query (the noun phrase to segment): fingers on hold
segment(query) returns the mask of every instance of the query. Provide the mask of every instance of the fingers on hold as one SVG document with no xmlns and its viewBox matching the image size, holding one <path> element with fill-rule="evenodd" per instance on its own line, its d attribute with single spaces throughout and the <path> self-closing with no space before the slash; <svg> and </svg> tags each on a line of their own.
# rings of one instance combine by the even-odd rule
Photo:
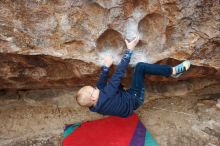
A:
<svg viewBox="0 0 220 146">
<path fill-rule="evenodd" d="M 125 41 L 127 45 L 128 43 L 127 39 L 126 38 Z"/>
<path fill-rule="evenodd" d="M 139 34 L 136 38 L 136 40 L 139 40 L 140 38 Z"/>
</svg>

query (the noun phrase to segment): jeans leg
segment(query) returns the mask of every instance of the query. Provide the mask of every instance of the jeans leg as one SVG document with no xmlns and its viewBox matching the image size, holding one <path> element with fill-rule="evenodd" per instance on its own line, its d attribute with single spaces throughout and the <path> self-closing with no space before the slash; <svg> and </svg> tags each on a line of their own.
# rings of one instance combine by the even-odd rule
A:
<svg viewBox="0 0 220 146">
<path fill-rule="evenodd" d="M 169 77 L 172 73 L 172 67 L 167 65 L 151 64 L 140 62 L 135 66 L 135 68 L 134 69 L 132 81 L 131 89 L 130 89 L 132 93 L 136 98 L 135 109 L 136 109 L 141 105 L 144 103 L 144 94 L 145 90 L 144 85 L 144 78 L 145 74 L 157 75 Z"/>
<path fill-rule="evenodd" d="M 144 74 L 158 75 L 161 76 L 169 77 L 172 73 L 172 67 L 168 65 L 152 64 L 145 63 L 141 62 L 140 61 L 137 65 L 137 68 L 142 71 L 144 72 Z"/>
</svg>

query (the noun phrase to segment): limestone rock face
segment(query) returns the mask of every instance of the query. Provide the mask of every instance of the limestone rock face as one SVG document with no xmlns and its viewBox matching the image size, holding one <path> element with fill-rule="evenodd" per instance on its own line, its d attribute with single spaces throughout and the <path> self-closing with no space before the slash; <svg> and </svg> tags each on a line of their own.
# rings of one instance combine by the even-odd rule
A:
<svg viewBox="0 0 220 146">
<path fill-rule="evenodd" d="M 92 113 L 78 105 L 73 97 L 77 92 L 79 87 L 87 84 L 94 85 L 99 75 L 100 68 L 103 64 L 103 58 L 107 55 L 112 55 L 114 59 L 114 64 L 111 69 L 111 75 L 126 48 L 124 39 L 132 40 L 136 35 L 140 35 L 140 41 L 134 51 L 130 65 L 123 81 L 124 86 L 129 87 L 131 79 L 132 66 L 141 61 L 152 63 L 175 65 L 186 59 L 190 60 L 193 65 L 184 75 L 177 79 L 146 75 L 146 103 L 136 111 L 144 124 L 151 132 L 161 146 L 220 146 L 220 140 L 220 23 L 220 0 L 215 0 L 0 0 L 0 146 L 28 146 L 32 145 L 47 146 L 53 146 L 62 145 L 62 139 L 63 125 L 72 123 L 104 118 L 99 114 Z"/>
<path fill-rule="evenodd" d="M 110 55 L 114 56 L 115 64 L 119 62 L 122 54 L 126 48 L 124 40 L 126 38 L 130 40 L 139 34 L 141 39 L 134 53 L 131 64 L 141 61 L 152 63 L 169 58 L 173 58 L 179 60 L 187 59 L 191 60 L 194 65 L 210 67 L 220 70 L 220 9 L 218 0 L 199 0 L 195 1 L 189 0 L 113 0 L 106 1 L 102 0 L 28 0 L 10 1 L 12 0 L 2 0 L 0 3 L 0 50 L 1 54 L 10 53 L 22 55 L 50 55 L 49 63 L 51 57 L 57 57 L 61 60 L 67 59 L 72 60 L 72 64 L 78 64 L 78 59 L 86 65 L 77 65 L 87 69 L 87 74 L 92 73 L 88 70 L 92 67 L 85 64 L 92 63 L 96 68 L 102 65 L 102 58 L 106 55 Z M 19 72 L 15 70 L 10 70 L 11 65 L 4 62 L 6 60 L 0 59 L 4 64 L 0 70 L 4 70 L 7 75 L 2 75 L 1 79 L 11 83 L 11 88 L 16 88 L 17 84 L 9 74 L 15 74 L 19 77 L 28 72 L 36 72 L 28 76 L 34 80 L 43 78 L 41 77 L 49 74 L 39 63 L 35 69 L 31 69 L 27 66 L 23 66 L 23 69 Z M 54 73 L 56 73 L 56 61 L 52 66 L 48 65 L 51 71 L 54 66 Z M 59 81 L 66 78 L 65 73 L 59 76 Z M 74 68 L 66 64 L 69 69 L 67 72 Z M 20 61 L 16 60 L 13 62 L 18 65 Z M 72 73 L 72 78 L 77 76 Z M 47 61 L 47 57 L 42 60 Z M 3 80 L 0 84 L 5 83 Z M 38 60 L 40 58 L 34 57 Z M 56 76 L 58 76 L 59 70 Z"/>
</svg>

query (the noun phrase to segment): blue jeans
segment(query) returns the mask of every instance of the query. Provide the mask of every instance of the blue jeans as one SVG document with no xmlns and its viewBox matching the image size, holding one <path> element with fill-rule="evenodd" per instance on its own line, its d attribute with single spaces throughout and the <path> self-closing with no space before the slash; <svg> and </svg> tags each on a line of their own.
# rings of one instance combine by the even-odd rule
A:
<svg viewBox="0 0 220 146">
<path fill-rule="evenodd" d="M 135 109 L 136 109 L 141 105 L 144 103 L 144 91 L 145 93 L 144 80 L 145 74 L 156 75 L 158 75 L 168 77 L 172 74 L 172 67 L 168 65 L 150 64 L 142 62 L 138 62 L 140 63 L 137 63 L 134 69 L 133 73 L 132 84 L 130 89 L 128 89 L 128 92 L 132 94 L 135 98 Z"/>
</svg>

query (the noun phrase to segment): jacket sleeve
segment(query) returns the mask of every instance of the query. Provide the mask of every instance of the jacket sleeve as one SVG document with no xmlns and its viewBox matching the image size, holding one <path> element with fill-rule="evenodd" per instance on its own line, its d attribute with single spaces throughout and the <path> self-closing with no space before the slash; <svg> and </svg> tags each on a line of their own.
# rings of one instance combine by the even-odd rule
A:
<svg viewBox="0 0 220 146">
<path fill-rule="evenodd" d="M 109 71 L 109 68 L 105 66 L 103 66 L 99 76 L 99 80 L 97 81 L 96 85 L 98 89 L 103 89 L 106 85 L 107 80 Z"/>
<path fill-rule="evenodd" d="M 115 72 L 110 79 L 107 84 L 104 88 L 104 91 L 107 96 L 110 97 L 114 96 L 117 92 L 120 86 L 121 80 L 124 76 L 126 70 L 129 64 L 132 53 L 132 51 L 130 50 L 126 50 L 126 51 L 121 60 L 118 66 L 117 67 Z"/>
</svg>

